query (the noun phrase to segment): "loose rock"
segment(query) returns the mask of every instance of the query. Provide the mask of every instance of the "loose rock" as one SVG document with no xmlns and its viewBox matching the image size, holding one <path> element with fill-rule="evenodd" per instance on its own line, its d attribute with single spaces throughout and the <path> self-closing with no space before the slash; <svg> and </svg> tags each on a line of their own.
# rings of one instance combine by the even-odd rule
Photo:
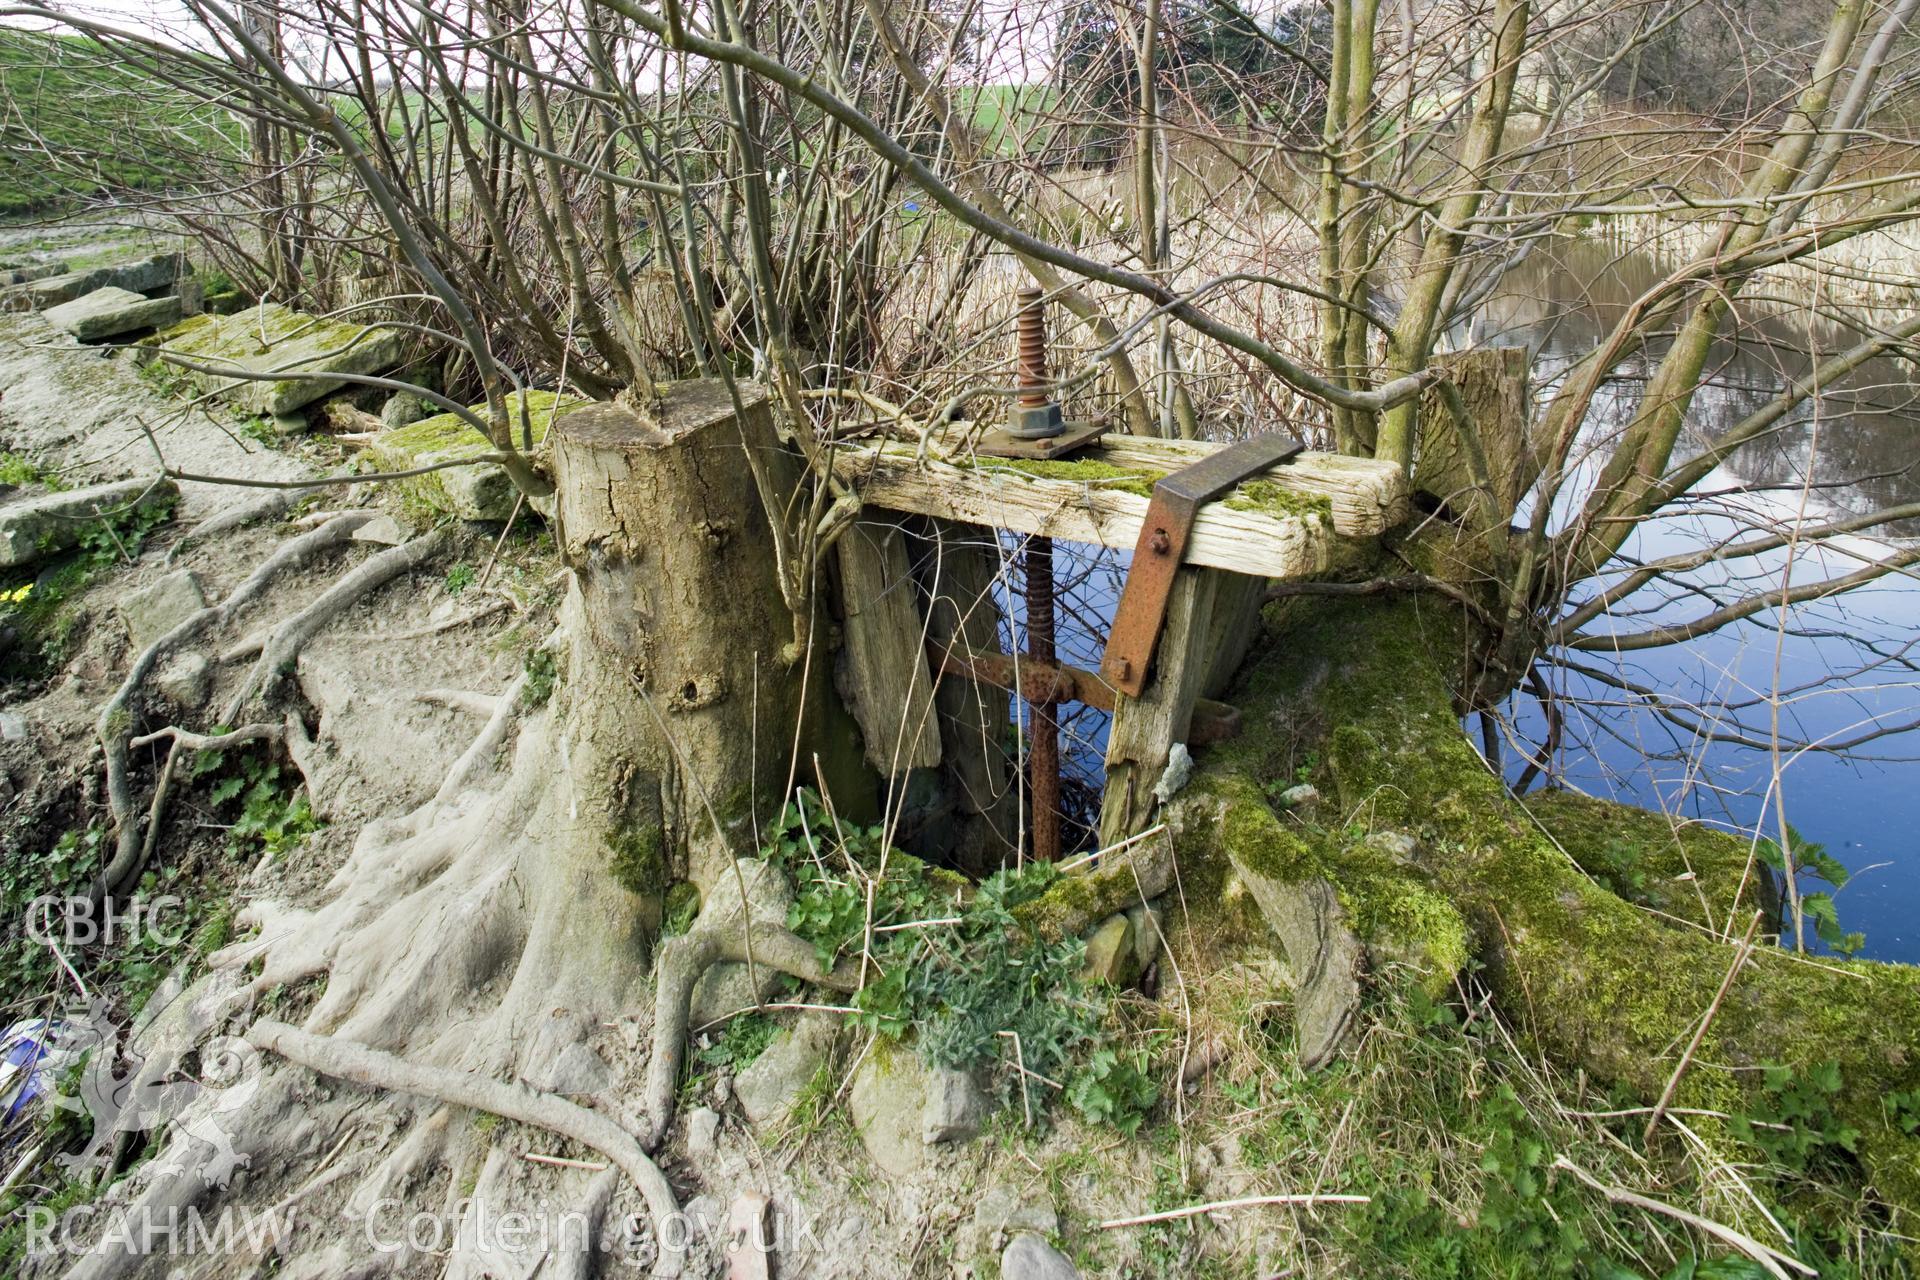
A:
<svg viewBox="0 0 1920 1280">
<path fill-rule="evenodd" d="M 119 609 L 136 649 L 143 650 L 181 623 L 206 607 L 206 601 L 193 570 L 182 569 L 166 575 L 145 587 L 130 593 L 121 599 Z"/>
<path fill-rule="evenodd" d="M 1040 1236 L 1032 1233 L 1023 1233 L 1015 1236 L 1001 1257 L 1001 1280 L 1079 1280 L 1079 1274 L 1073 1263 Z"/>
<path fill-rule="evenodd" d="M 209 661 L 203 654 L 189 651 L 177 654 L 165 664 L 153 678 L 153 687 L 158 694 L 180 710 L 194 710 L 204 705 L 211 691 L 211 669 Z"/>
<path fill-rule="evenodd" d="M 826 1012 L 806 1011 L 791 1029 L 780 1032 L 760 1055 L 737 1074 L 733 1090 L 750 1122 L 759 1125 L 784 1119 L 807 1086 L 830 1059 L 845 1034 L 845 1023 L 841 1015 Z"/>
<path fill-rule="evenodd" d="M 17 567 L 76 545 L 89 530 L 96 527 L 100 514 L 136 505 L 142 509 L 171 501 L 178 491 L 172 480 L 158 477 L 150 479 L 136 479 L 47 494 L 0 506 L 0 568 Z"/>
<path fill-rule="evenodd" d="M 1140 977 L 1141 968 L 1135 946 L 1135 926 L 1126 913 L 1117 913 L 1104 920 L 1094 931 L 1087 943 L 1081 978 L 1087 982 L 1103 982 L 1122 988 L 1129 986 Z"/>
<path fill-rule="evenodd" d="M 713 1110 L 701 1106 L 689 1114 L 687 1124 L 687 1151 L 689 1156 L 697 1160 L 708 1160 L 715 1154 L 717 1147 L 717 1138 L 721 1117 Z"/>
<path fill-rule="evenodd" d="M 48 320 L 82 342 L 94 342 L 137 331 L 176 324 L 182 314 L 180 298 L 172 296 L 150 299 L 128 290 L 110 287 L 93 291 L 74 300 L 50 308 L 45 314 Z"/>
</svg>

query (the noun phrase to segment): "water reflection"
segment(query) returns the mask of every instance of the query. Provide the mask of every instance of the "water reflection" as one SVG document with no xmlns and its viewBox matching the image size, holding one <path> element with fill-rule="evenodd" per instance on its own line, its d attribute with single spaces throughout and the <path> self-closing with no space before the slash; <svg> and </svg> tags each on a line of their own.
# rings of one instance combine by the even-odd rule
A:
<svg viewBox="0 0 1920 1280">
<path fill-rule="evenodd" d="M 1920 718 L 1920 693 L 1903 659 L 1920 632 L 1920 593 L 1911 577 L 1891 576 L 1840 601 L 1814 602 L 1789 609 L 1783 631 L 1773 610 L 1690 645 L 1622 654 L 1577 654 L 1598 676 L 1563 672 L 1558 683 L 1584 700 L 1562 776 L 1583 789 L 1741 830 L 1778 823 L 1777 802 L 1796 828 L 1825 845 L 1857 874 L 1837 899 L 1845 927 L 1866 931 L 1869 956 L 1920 961 L 1920 932 L 1910 924 L 1920 903 L 1920 861 L 1909 847 L 1920 824 L 1920 789 L 1910 762 L 1920 745 L 1873 733 Z M 1880 358 L 1826 389 L 1704 478 L 1681 510 L 1644 526 L 1623 550 L 1634 561 L 1735 541 L 1798 518 L 1810 525 L 1920 501 L 1920 466 L 1911 442 L 1920 385 L 1900 361 Z M 1456 341 L 1531 347 L 1543 398 L 1572 359 L 1592 349 L 1664 273 L 1654 259 L 1576 240 L 1551 244 L 1515 271 Z M 1690 406 L 1681 452 L 1695 452 L 1811 372 L 1818 359 L 1861 340 L 1841 316 L 1765 302 L 1742 313 L 1713 350 L 1707 382 Z M 1588 630 L 1626 632 L 1694 617 L 1712 606 L 1695 589 L 1737 596 L 1851 572 L 1920 532 L 1920 520 L 1910 519 L 1789 558 L 1786 551 L 1705 566 L 1681 583 L 1648 588 Z M 1659 344 L 1633 352 L 1595 401 L 1582 430 L 1586 461 L 1570 499 L 1638 407 Z M 1784 756 L 1776 803 L 1772 752 L 1711 737 L 1771 743 L 1777 702 L 1781 737 L 1824 746 L 1860 741 L 1844 754 L 1808 750 Z M 1522 731 L 1539 737 L 1545 729 L 1536 706 L 1514 706 Z M 1609 680 L 1658 691 L 1666 701 L 1658 709 Z"/>
</svg>

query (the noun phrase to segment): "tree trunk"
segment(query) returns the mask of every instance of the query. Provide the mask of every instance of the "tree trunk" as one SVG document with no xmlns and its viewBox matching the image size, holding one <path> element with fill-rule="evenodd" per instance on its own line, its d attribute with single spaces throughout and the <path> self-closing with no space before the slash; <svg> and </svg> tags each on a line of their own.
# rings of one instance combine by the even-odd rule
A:
<svg viewBox="0 0 1920 1280">
<path fill-rule="evenodd" d="M 578 810 L 603 817 L 623 881 L 656 906 L 673 880 L 691 879 L 705 891 L 736 857 L 752 851 L 755 828 L 786 790 L 798 722 L 803 738 L 821 728 L 820 670 L 803 690 L 800 674 L 779 661 L 792 626 L 774 572 L 769 527 L 742 449 L 758 450 L 781 490 L 792 488 L 796 464 L 777 444 L 764 391 L 742 385 L 739 414 L 724 382 L 677 383 L 657 404 L 637 410 L 616 404 L 595 405 L 560 418 L 553 428 L 559 549 L 574 578 L 562 623 L 572 646 L 565 692 L 565 751 Z"/>
</svg>

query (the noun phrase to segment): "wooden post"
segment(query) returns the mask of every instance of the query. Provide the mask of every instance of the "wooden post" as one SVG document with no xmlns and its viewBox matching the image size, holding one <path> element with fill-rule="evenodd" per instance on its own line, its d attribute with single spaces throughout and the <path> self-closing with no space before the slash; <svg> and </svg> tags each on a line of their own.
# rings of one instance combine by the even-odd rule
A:
<svg viewBox="0 0 1920 1280">
<path fill-rule="evenodd" d="M 845 665 L 840 671 L 842 697 L 861 729 L 868 763 L 884 777 L 898 776 L 910 769 L 938 765 L 942 759 L 940 735 L 934 712 L 934 692 L 926 657 L 926 627 L 922 619 L 903 534 L 896 524 L 861 520 L 837 541 Z"/>
<path fill-rule="evenodd" d="M 1139 699 L 1118 696 L 1108 740 L 1106 778 L 1100 825 L 1101 846 L 1117 842 L 1150 826 L 1156 802 L 1152 790 L 1166 769 L 1172 745 L 1187 741 L 1195 700 L 1222 691 L 1240 666 L 1255 632 L 1265 580 L 1212 569 L 1183 568 L 1176 574 L 1151 679 Z"/>
<path fill-rule="evenodd" d="M 1011 859 L 1019 840 L 1020 808 L 1007 748 L 1011 735 L 1010 694 L 991 683 L 950 676 L 939 681 L 935 697 L 948 788 L 956 810 L 970 819 L 956 841 L 955 862 L 974 874 L 989 874 Z M 996 533 L 988 528 L 929 518 L 924 521 L 925 551 L 916 558 L 927 602 L 930 646 L 937 650 L 956 647 L 988 653 L 999 650 L 1001 614 L 993 592 L 1000 569 Z"/>
</svg>

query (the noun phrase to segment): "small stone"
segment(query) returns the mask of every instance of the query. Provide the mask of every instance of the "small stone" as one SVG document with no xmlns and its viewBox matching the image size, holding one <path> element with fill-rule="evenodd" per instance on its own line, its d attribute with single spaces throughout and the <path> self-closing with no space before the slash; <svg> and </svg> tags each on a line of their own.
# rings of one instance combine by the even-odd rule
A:
<svg viewBox="0 0 1920 1280">
<path fill-rule="evenodd" d="M 76 299 L 50 308 L 45 314 L 48 321 L 63 329 L 80 341 L 98 341 L 141 330 L 167 326 L 178 322 L 182 315 L 180 299 L 172 296 L 150 299 L 129 290 L 109 287 L 95 290 Z"/>
<path fill-rule="evenodd" d="M 174 292 L 180 303 L 180 312 L 183 317 L 189 317 L 201 314 L 205 309 L 205 290 L 203 282 L 196 276 L 182 276 L 175 284 Z"/>
<path fill-rule="evenodd" d="M 696 984 L 690 1002 L 689 1026 L 700 1027 L 720 1023 L 748 1009 L 755 1008 L 768 997 L 781 976 L 778 970 L 766 965 L 757 966 L 761 989 L 756 991 L 746 964 L 740 962 L 724 961 L 709 967 Z"/>
<path fill-rule="evenodd" d="M 136 503 L 143 508 L 173 499 L 178 487 L 167 478 L 129 480 L 46 494 L 0 505 L 0 568 L 15 568 L 76 545 L 84 534 L 98 528 L 99 513 L 122 510 Z"/>
<path fill-rule="evenodd" d="M 1119 988 L 1130 986 L 1140 975 L 1140 966 L 1136 955 L 1134 926 L 1125 913 L 1117 913 L 1103 921 L 1094 931 L 1087 942 L 1081 978 L 1085 982 L 1104 982 Z"/>
<path fill-rule="evenodd" d="M 1022 1233 L 1015 1236 L 1001 1256 L 1001 1280 L 1079 1280 L 1079 1273 L 1072 1263 L 1041 1236 L 1031 1233 Z"/>
<path fill-rule="evenodd" d="M 0 712 L 0 741 L 23 741 L 29 736 L 29 724 L 22 714 L 15 712 Z"/>
<path fill-rule="evenodd" d="M 156 692 L 177 708 L 184 710 L 197 709 L 205 703 L 211 691 L 211 665 L 205 656 L 197 652 L 188 651 L 177 654 L 167 662 L 153 678 L 153 686 Z"/>
<path fill-rule="evenodd" d="M 1193 761 L 1188 748 L 1184 743 L 1173 743 L 1169 750 L 1167 766 L 1151 790 L 1158 803 L 1167 804 L 1184 787 L 1192 773 Z"/>
<path fill-rule="evenodd" d="M 751 1063 L 737 1073 L 733 1090 L 750 1122 L 759 1125 L 784 1119 L 800 1096 L 830 1058 L 846 1031 L 842 1015 L 808 1010 L 792 1027 L 777 1034 L 764 1051 Z"/>
<path fill-rule="evenodd" d="M 183 569 L 166 575 L 121 599 L 119 608 L 136 649 L 144 650 L 181 623 L 206 608 L 206 601 L 194 571 Z"/>
<path fill-rule="evenodd" d="M 1059 1218 L 1051 1202 L 1045 1199 L 1027 1200 L 1014 1186 L 1001 1183 L 989 1187 L 980 1196 L 976 1204 L 971 1223 L 960 1243 L 959 1254 L 969 1257 L 1000 1252 L 1009 1234 L 1028 1232 L 1044 1236 L 1053 1236 L 1059 1234 Z"/>
<path fill-rule="evenodd" d="M 400 545 L 409 539 L 394 516 L 382 515 L 362 525 L 351 534 L 351 540 L 390 546 Z"/>
<path fill-rule="evenodd" d="M 1279 794 L 1276 802 L 1283 808 L 1292 808 L 1315 804 L 1320 800 L 1320 794 L 1314 785 L 1302 783 L 1288 788 Z"/>
<path fill-rule="evenodd" d="M 697 1160 L 710 1160 L 717 1151 L 717 1139 L 721 1118 L 714 1110 L 703 1107 L 690 1112 L 687 1125 L 687 1152 L 690 1157 Z"/>
<path fill-rule="evenodd" d="M 379 416 L 383 425 L 388 428 L 398 428 L 424 419 L 433 415 L 436 410 L 419 394 L 409 391 L 401 391 L 391 396 L 383 403 Z"/>
<path fill-rule="evenodd" d="M 1421 846 L 1417 838 L 1407 833 L 1395 832 L 1377 832 L 1368 836 L 1365 841 L 1366 846 L 1386 854 L 1401 864 L 1417 863 Z"/>
<path fill-rule="evenodd" d="M 310 428 L 309 418 L 303 413 L 272 414 L 269 419 L 273 430 L 277 436 L 284 437 L 302 435 L 306 434 Z"/>
<path fill-rule="evenodd" d="M 848 1098 L 848 1109 L 856 1130 L 871 1159 L 885 1174 L 896 1179 L 910 1178 L 927 1165 L 930 1153 L 921 1133 L 926 1101 L 926 1072 L 910 1051 L 901 1050 L 882 1055 L 869 1055 L 856 1072 Z"/>
<path fill-rule="evenodd" d="M 970 1072 L 947 1069 L 936 1069 L 928 1073 L 928 1090 L 923 1112 L 922 1141 L 929 1145 L 964 1142 L 976 1136 L 990 1110 L 990 1103 Z"/>
</svg>

